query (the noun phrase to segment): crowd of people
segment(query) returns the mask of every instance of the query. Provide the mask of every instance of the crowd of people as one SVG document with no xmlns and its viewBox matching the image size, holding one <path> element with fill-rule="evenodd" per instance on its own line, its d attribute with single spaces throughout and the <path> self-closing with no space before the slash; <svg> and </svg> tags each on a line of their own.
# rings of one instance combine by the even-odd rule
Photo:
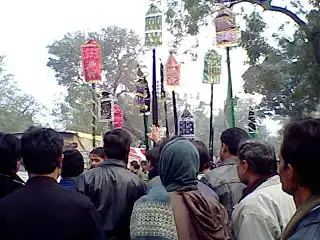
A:
<svg viewBox="0 0 320 240">
<path fill-rule="evenodd" d="M 229 128 L 221 134 L 220 162 L 215 166 L 204 142 L 186 139 L 178 136 L 160 139 L 156 126 L 152 128 L 154 145 L 146 154 L 147 162 L 128 161 L 131 142 L 131 135 L 123 129 L 113 129 L 104 135 L 103 146 L 92 150 L 89 156 L 92 164 L 90 170 L 84 171 L 84 158 L 76 148 L 64 148 L 63 138 L 51 128 L 29 128 L 20 139 L 11 134 L 0 133 L 0 229 L 1 239 L 16 240 L 25 239 L 72 240 L 70 239 L 117 240 L 226 240 L 232 239 L 247 240 L 320 240 L 320 159 L 320 120 L 309 118 L 288 124 L 283 131 L 283 139 L 279 156 L 279 165 L 273 146 L 262 140 L 250 139 L 246 131 L 239 128 Z M 30 176 L 26 183 L 16 174 L 22 163 Z"/>
</svg>

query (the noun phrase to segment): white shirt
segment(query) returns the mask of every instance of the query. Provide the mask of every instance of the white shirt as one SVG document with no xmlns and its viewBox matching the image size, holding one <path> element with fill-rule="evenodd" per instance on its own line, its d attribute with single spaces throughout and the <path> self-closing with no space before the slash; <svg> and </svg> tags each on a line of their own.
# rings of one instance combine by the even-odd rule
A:
<svg viewBox="0 0 320 240">
<path fill-rule="evenodd" d="M 232 214 L 232 228 L 235 239 L 240 240 L 279 240 L 286 226 L 295 212 L 296 209 L 293 197 L 287 194 L 283 191 L 279 176 L 275 176 L 270 178 L 262 184 L 256 189 L 237 204 L 234 207 Z"/>
</svg>

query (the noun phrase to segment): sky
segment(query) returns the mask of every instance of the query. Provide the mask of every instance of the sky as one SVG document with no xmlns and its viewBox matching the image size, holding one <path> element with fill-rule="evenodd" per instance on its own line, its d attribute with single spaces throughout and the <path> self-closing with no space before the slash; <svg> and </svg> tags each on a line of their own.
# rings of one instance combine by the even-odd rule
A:
<svg viewBox="0 0 320 240">
<path fill-rule="evenodd" d="M 48 57 L 46 46 L 62 38 L 66 33 L 81 30 L 96 30 L 109 25 L 115 25 L 135 30 L 143 39 L 144 23 L 144 16 L 148 7 L 148 0 L 93 0 L 89 1 L 79 0 L 57 0 L 53 1 L 33 0 L 0 0 L 1 7 L 0 22 L 0 54 L 7 56 L 7 70 L 14 75 L 16 80 L 24 91 L 31 94 L 49 110 L 53 107 L 56 100 L 61 97 L 63 89 L 57 85 L 53 73 L 46 65 Z M 177 55 L 177 61 L 183 61 L 181 73 L 182 85 L 178 92 L 196 95 L 200 93 L 202 99 L 208 102 L 210 97 L 210 91 L 207 85 L 201 83 L 203 67 L 203 59 L 205 52 L 213 47 L 213 35 L 212 26 L 201 31 L 199 57 L 197 62 L 193 62 L 189 59 Z M 247 55 L 243 49 L 238 48 L 231 51 L 231 63 L 234 93 L 239 96 L 243 96 L 242 86 L 243 82 L 241 76 L 247 67 L 244 63 Z M 223 65 L 220 85 L 215 85 L 214 94 L 214 105 L 216 109 L 222 108 L 226 98 L 227 84 L 226 60 L 224 50 L 218 49 L 223 57 L 222 61 Z M 279 25 L 289 19 L 276 13 L 264 13 L 264 17 L 269 21 L 269 34 L 275 31 Z M 168 50 L 165 45 L 158 52 L 159 58 L 166 59 L 168 55 Z M 142 58 L 149 67 L 151 63 L 151 52 Z M 243 4 L 245 10 L 250 11 L 254 8 L 249 4 Z M 272 21 L 276 15 L 279 21 Z M 47 116 L 46 120 L 50 123 L 51 119 Z M 278 0 L 279 4 L 285 1 Z"/>
</svg>

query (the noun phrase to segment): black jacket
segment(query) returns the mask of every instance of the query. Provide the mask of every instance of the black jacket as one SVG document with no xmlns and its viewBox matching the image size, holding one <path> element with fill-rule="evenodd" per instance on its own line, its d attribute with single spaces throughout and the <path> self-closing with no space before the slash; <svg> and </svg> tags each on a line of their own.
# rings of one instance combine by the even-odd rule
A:
<svg viewBox="0 0 320 240">
<path fill-rule="evenodd" d="M 1 239 L 16 240 L 26 239 L 39 240 L 62 240 L 83 239 L 90 240 L 103 239 L 100 220 L 97 212 L 88 198 L 74 191 L 70 190 L 58 185 L 54 179 L 49 177 L 33 177 L 27 181 L 26 185 L 9 195 L 0 200 L 0 229 Z"/>
<path fill-rule="evenodd" d="M 12 176 L 1 174 L 0 175 L 0 199 L 7 195 L 24 186 L 24 183 L 22 179 L 16 175 L 16 174 Z"/>
<path fill-rule="evenodd" d="M 81 175 L 78 179 L 76 185 L 78 191 L 88 196 L 99 212 L 103 223 L 103 229 L 110 240 L 111 239 L 126 240 L 130 239 L 130 221 L 131 215 L 135 201 L 144 195 L 146 188 L 145 184 L 139 179 L 139 177 L 132 173 L 126 168 L 126 164 L 121 161 L 108 159 L 102 163 L 99 167 L 90 170 Z"/>
</svg>

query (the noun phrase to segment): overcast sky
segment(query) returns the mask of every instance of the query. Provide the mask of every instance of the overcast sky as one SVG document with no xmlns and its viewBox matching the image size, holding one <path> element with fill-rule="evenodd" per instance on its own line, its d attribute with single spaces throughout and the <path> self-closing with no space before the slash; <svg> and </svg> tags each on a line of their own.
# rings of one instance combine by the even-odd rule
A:
<svg viewBox="0 0 320 240">
<path fill-rule="evenodd" d="M 0 24 L 0 54 L 7 55 L 7 70 L 13 74 L 23 90 L 33 95 L 50 109 L 53 105 L 55 100 L 61 93 L 61 88 L 57 86 L 53 72 L 46 65 L 48 57 L 46 46 L 54 41 L 62 38 L 66 33 L 81 30 L 97 30 L 108 25 L 114 25 L 134 29 L 143 39 L 144 23 L 144 16 L 148 7 L 148 0 L 93 0 L 89 1 L 79 0 L 57 0 L 53 1 L 33 0 L 0 0 L 1 5 Z M 214 33 L 209 29 L 202 31 L 199 53 L 199 62 L 193 62 L 177 56 L 178 60 L 186 62 L 182 66 L 182 86 L 179 91 L 184 93 L 195 94 L 200 92 L 203 99 L 209 101 L 210 94 L 209 88 L 201 83 L 203 67 L 203 58 L 206 51 L 212 47 L 212 37 Z M 247 57 L 242 49 L 234 49 L 231 54 L 234 93 L 239 95 L 242 90 L 242 81 L 241 76 L 248 66 L 243 65 Z M 225 51 L 219 50 L 223 56 L 223 66 L 221 83 L 215 87 L 215 108 L 222 108 L 226 97 L 227 83 L 225 56 Z M 269 30 L 270 34 L 282 23 L 289 19 L 276 13 L 264 13 L 265 17 L 270 24 Z M 162 59 L 167 59 L 167 49 L 165 45 L 159 52 Z M 142 59 L 150 66 L 151 55 L 147 55 Z M 245 9 L 249 11 L 253 9 L 249 4 L 244 4 Z M 276 15 L 278 21 L 273 21 Z M 273 2 L 284 2 L 279 0 Z"/>
</svg>

